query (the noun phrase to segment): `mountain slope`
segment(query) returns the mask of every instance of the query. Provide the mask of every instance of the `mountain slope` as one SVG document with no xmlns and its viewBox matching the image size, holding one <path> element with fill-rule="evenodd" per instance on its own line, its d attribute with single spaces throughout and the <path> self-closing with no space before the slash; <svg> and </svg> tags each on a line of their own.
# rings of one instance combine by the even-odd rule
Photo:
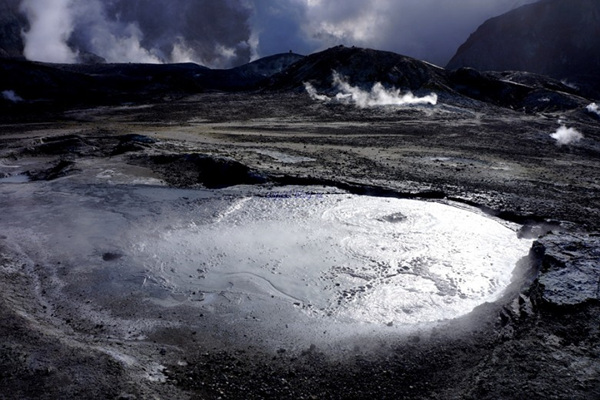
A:
<svg viewBox="0 0 600 400">
<path fill-rule="evenodd" d="M 384 86 L 400 89 L 404 92 L 410 91 L 419 96 L 428 95 L 433 92 L 437 94 L 441 102 L 449 104 L 473 104 L 473 100 L 508 108 L 533 112 L 582 107 L 590 102 L 580 97 L 578 91 L 548 77 L 529 73 L 513 74 L 482 72 L 469 68 L 462 68 L 455 71 L 449 71 L 431 64 L 395 53 L 361 48 L 338 46 L 327 50 L 307 56 L 282 72 L 271 77 L 266 88 L 272 90 L 304 90 L 304 82 L 309 83 L 321 93 L 337 94 L 338 88 L 333 83 L 333 71 L 338 72 L 350 85 L 370 90 L 377 81 Z"/>
<path fill-rule="evenodd" d="M 22 29 L 27 26 L 26 18 L 18 12 L 20 0 L 0 0 L 0 57 L 23 57 L 23 42 L 21 34 Z"/>
<path fill-rule="evenodd" d="M 371 86 L 376 82 L 402 89 L 416 91 L 420 89 L 429 90 L 445 84 L 445 69 L 418 60 L 391 52 L 351 47 L 337 46 L 321 52 L 312 54 L 295 63 L 281 73 L 273 76 L 270 84 L 270 88 L 290 89 L 303 87 L 303 82 L 311 82 L 315 87 L 323 89 L 330 88 L 333 80 L 331 72 L 335 71 L 348 79 L 350 84 L 360 86 Z"/>
<path fill-rule="evenodd" d="M 339 95 L 339 86 L 333 85 L 333 71 L 337 72 L 349 85 L 369 91 L 378 83 L 387 88 L 399 89 L 404 93 L 411 90 L 418 98 L 436 93 L 440 102 L 468 107 L 480 107 L 486 104 L 530 112 L 583 108 L 590 103 L 578 91 L 550 78 L 529 73 L 501 73 L 481 72 L 468 68 L 449 71 L 425 62 L 390 52 L 338 46 L 306 57 L 286 54 L 269 57 L 244 66 L 228 70 L 214 70 L 191 63 L 183 64 L 46 64 L 13 59 L 0 59 L 0 103 L 5 111 L 35 107 L 63 107 L 162 102 L 205 91 L 251 91 L 255 90 L 304 92 L 306 83 L 310 83 L 318 92 Z"/>
<path fill-rule="evenodd" d="M 448 70 L 463 67 L 472 67 L 481 71 L 490 70 L 498 71 L 511 70 L 529 71 L 562 79 L 569 79 L 579 82 L 591 79 L 597 80 L 600 73 L 600 0 L 543 0 L 539 2 L 524 6 L 505 14 L 487 21 L 478 28 L 458 50 L 447 66 Z"/>
<path fill-rule="evenodd" d="M 260 77 L 268 77 L 284 70 L 294 63 L 304 58 L 304 56 L 293 53 L 282 53 L 265 57 L 231 69 L 233 71 L 241 76 Z"/>
</svg>

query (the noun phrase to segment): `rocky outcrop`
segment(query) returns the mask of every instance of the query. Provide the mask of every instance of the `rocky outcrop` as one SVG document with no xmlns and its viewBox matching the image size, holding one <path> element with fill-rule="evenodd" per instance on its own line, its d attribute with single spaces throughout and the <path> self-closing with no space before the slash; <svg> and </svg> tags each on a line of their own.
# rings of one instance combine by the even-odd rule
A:
<svg viewBox="0 0 600 400">
<path fill-rule="evenodd" d="M 543 307 L 572 307 L 591 302 L 600 302 L 600 237 L 596 235 L 589 235 L 564 233 L 564 234 L 551 234 L 540 239 L 535 243 L 534 248 L 540 261 L 541 272 L 534 287 L 533 298 L 537 304 Z"/>
<path fill-rule="evenodd" d="M 458 50 L 447 66 L 448 70 L 463 67 L 471 67 L 482 71 L 491 70 L 495 71 L 516 70 L 533 72 L 561 79 L 569 79 L 575 83 L 593 80 L 597 83 L 600 79 L 597 74 L 600 69 L 600 2 L 593 0 L 544 0 L 537 3 L 527 5 L 487 21 L 478 28 Z"/>
</svg>

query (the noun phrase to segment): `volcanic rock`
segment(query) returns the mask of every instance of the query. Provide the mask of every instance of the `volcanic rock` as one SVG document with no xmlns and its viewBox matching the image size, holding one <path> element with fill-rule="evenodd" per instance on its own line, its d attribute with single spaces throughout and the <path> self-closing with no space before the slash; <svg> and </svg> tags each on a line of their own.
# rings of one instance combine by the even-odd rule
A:
<svg viewBox="0 0 600 400">
<path fill-rule="evenodd" d="M 541 268 L 543 272 L 538 279 L 535 291 L 537 300 L 540 305 L 546 305 L 557 307 L 574 306 L 588 302 L 600 302 L 600 237 L 596 236 L 569 233 L 557 235 L 549 235 L 539 239 L 534 247 L 541 254 Z"/>
</svg>

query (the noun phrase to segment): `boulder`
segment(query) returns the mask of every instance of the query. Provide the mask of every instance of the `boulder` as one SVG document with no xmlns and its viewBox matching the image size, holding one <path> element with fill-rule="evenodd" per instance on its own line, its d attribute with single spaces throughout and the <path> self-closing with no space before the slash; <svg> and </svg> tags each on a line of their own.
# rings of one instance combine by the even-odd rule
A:
<svg viewBox="0 0 600 400">
<path fill-rule="evenodd" d="M 600 302 L 600 235 L 567 233 L 561 234 L 551 234 L 537 240 L 534 246 L 534 250 L 538 255 L 540 273 L 535 284 L 532 297 L 537 305 L 553 308 L 575 306 L 590 302 Z"/>
</svg>

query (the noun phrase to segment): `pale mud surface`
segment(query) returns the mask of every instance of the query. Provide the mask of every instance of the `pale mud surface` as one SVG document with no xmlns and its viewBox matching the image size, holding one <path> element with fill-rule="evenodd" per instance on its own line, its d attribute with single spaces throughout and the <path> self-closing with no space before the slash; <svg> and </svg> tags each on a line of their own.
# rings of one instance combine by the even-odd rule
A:
<svg viewBox="0 0 600 400">
<path fill-rule="evenodd" d="M 68 111 L 46 122 L 7 124 L 0 126 L 1 290 L 0 398 L 341 398 L 496 399 L 501 398 L 588 399 L 599 398 L 600 194 L 600 121 L 580 110 L 564 114 L 524 114 L 497 108 L 461 108 L 443 105 L 359 110 L 347 105 L 313 103 L 305 94 L 207 94 L 158 105 Z M 583 141 L 559 147 L 551 137 L 560 119 L 584 134 Z M 318 265 L 319 275 L 306 266 Z M 401 236 L 412 229 L 417 235 Z"/>
</svg>

